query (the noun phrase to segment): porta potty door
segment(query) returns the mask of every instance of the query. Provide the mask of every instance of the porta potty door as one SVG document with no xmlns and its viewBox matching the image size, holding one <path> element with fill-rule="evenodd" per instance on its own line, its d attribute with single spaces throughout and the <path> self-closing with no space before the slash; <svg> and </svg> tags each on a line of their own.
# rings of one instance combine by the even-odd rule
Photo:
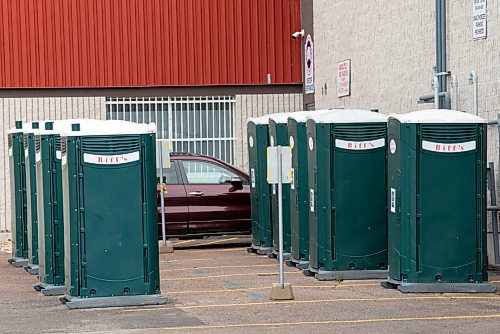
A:
<svg viewBox="0 0 500 334">
<path fill-rule="evenodd" d="M 38 265 L 39 261 L 38 256 L 38 212 L 37 208 L 38 200 L 37 202 L 36 173 L 36 165 L 37 157 L 39 157 L 40 146 L 40 142 L 35 142 L 35 133 L 24 133 L 25 149 L 26 181 L 27 209 L 27 221 L 28 243 L 28 252 L 29 266 Z M 38 122 L 32 122 L 33 129 L 38 129 Z"/>
<path fill-rule="evenodd" d="M 307 139 L 306 126 L 305 122 L 298 122 L 294 119 L 289 119 L 288 124 L 290 146 L 292 150 L 292 182 L 290 186 L 290 210 L 291 232 L 291 248 L 292 258 L 301 261 L 308 261 L 309 257 L 309 198 L 308 175 Z"/>
<path fill-rule="evenodd" d="M 260 246 L 261 242 L 261 238 L 259 220 L 259 193 L 257 187 L 257 177 L 259 165 L 258 164 L 258 154 L 256 134 L 256 126 L 252 121 L 247 124 L 248 143 L 249 165 L 250 187 L 251 213 L 252 242 L 253 246 Z"/>
<path fill-rule="evenodd" d="M 252 229 L 252 244 L 257 247 L 266 248 L 272 247 L 272 237 L 269 186 L 266 179 L 267 163 L 268 129 L 268 124 L 256 124 L 250 121 L 247 128 L 248 134 L 249 168 L 250 182 L 251 209 Z"/>
<path fill-rule="evenodd" d="M 403 132 L 404 137 L 401 137 L 401 125 L 398 120 L 391 118 L 388 121 L 388 139 L 387 152 L 388 159 L 387 168 L 387 179 L 388 185 L 387 198 L 388 222 L 387 226 L 388 232 L 388 255 L 389 277 L 398 281 L 402 281 L 401 264 L 403 251 L 406 255 L 409 247 L 408 242 L 402 243 L 401 239 L 405 226 L 402 226 L 402 211 L 403 205 L 402 200 L 404 200 L 404 207 L 409 209 L 409 203 L 406 196 L 402 194 L 403 189 L 408 192 L 412 192 L 415 187 L 409 182 L 412 177 L 407 177 L 402 181 L 402 169 L 406 174 L 415 172 L 414 168 L 410 169 L 408 163 L 408 159 L 401 159 L 408 154 L 415 156 L 414 138 L 412 146 L 411 135 L 409 131 Z M 404 188 L 400 183 L 404 181 Z"/>
<path fill-rule="evenodd" d="M 293 119 L 289 119 L 288 122 L 289 144 L 292 152 L 292 175 L 290 187 L 290 235 L 291 233 L 290 250 L 292 259 L 301 259 L 299 241 L 300 241 L 299 230 L 299 222 L 300 218 L 299 215 L 298 182 L 298 177 L 296 174 L 298 171 L 297 161 L 298 161 L 297 122 Z"/>
<path fill-rule="evenodd" d="M 8 138 L 9 154 L 11 201 L 11 213 L 12 249 L 12 258 L 28 259 L 27 212 L 26 181 L 25 172 L 25 156 L 23 134 L 22 132 L 10 133 Z"/>
<path fill-rule="evenodd" d="M 291 230 L 290 219 L 290 184 L 282 184 L 283 226 L 283 253 L 290 253 Z M 277 123 L 271 119 L 269 121 L 269 146 L 289 146 L 289 136 L 287 123 Z M 279 199 L 278 194 L 278 185 L 274 183 L 271 187 L 272 190 L 271 195 L 271 213 L 273 233 L 273 248 L 274 252 L 279 252 L 279 226 L 278 203 Z"/>
<path fill-rule="evenodd" d="M 386 153 L 385 148 L 387 123 L 333 124 L 331 167 L 332 227 L 331 240 L 327 240 L 327 249 L 331 249 L 333 262 L 328 264 L 326 270 L 375 270 L 387 268 L 386 189 Z"/>
<path fill-rule="evenodd" d="M 40 141 L 40 151 L 41 159 L 36 162 L 37 188 L 39 235 L 39 259 L 40 263 L 39 272 L 40 281 L 44 283 L 58 285 L 64 284 L 64 233 L 63 210 L 62 179 L 61 160 L 60 139 L 59 135 L 42 135 L 37 137 Z"/>
<path fill-rule="evenodd" d="M 330 181 L 330 151 L 331 137 L 330 124 L 321 124 L 309 119 L 307 123 L 308 166 L 309 200 L 309 268 L 317 271 L 325 261 L 332 256 L 326 252 L 325 244 L 331 229 L 331 207 L 330 200 L 331 196 Z"/>
<path fill-rule="evenodd" d="M 159 293 L 158 265 L 151 262 L 150 257 L 157 246 L 155 179 L 154 154 L 146 159 L 145 152 L 154 152 L 154 136 L 123 135 L 111 136 L 67 137 L 69 194 L 69 207 L 78 210 L 76 214 L 70 211 L 70 220 L 65 219 L 65 229 L 70 228 L 71 249 L 71 290 L 68 295 L 84 297 L 98 297 L 149 294 Z M 149 138 L 148 142 L 142 142 L 141 138 Z M 153 164 L 150 169 L 146 164 Z"/>
<path fill-rule="evenodd" d="M 417 207 L 415 239 L 416 243 L 415 272 L 420 280 L 427 281 L 458 282 L 482 281 L 486 273 L 485 244 L 483 229 L 484 228 L 486 201 L 485 179 L 486 175 L 486 140 L 484 125 L 472 124 L 420 124 L 417 134 Z"/>
</svg>

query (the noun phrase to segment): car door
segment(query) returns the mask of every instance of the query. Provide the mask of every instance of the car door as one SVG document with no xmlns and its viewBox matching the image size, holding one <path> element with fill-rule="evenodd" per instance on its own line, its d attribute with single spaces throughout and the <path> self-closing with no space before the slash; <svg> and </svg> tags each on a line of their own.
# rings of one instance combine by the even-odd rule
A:
<svg viewBox="0 0 500 334">
<path fill-rule="evenodd" d="M 185 186 L 187 195 L 189 210 L 189 223 L 188 225 L 189 233 L 218 233 L 241 231 L 247 231 L 249 227 L 250 216 L 248 180 L 244 180 L 240 175 L 222 165 L 215 162 L 200 160 L 190 159 L 181 161 L 185 178 Z M 232 178 L 241 178 L 244 182 L 243 189 L 236 191 L 230 182 Z"/>
<path fill-rule="evenodd" d="M 166 233 L 167 237 L 185 234 L 188 232 L 188 206 L 186 190 L 181 177 L 178 161 L 172 160 L 171 167 L 163 169 L 163 178 L 166 185 L 165 197 L 164 201 L 165 209 Z M 158 227 L 159 237 L 162 238 L 162 228 L 160 188 L 160 185 L 158 181 L 158 197 L 157 195 L 158 219 Z M 159 169 L 157 169 L 158 180 L 159 180 Z"/>
</svg>

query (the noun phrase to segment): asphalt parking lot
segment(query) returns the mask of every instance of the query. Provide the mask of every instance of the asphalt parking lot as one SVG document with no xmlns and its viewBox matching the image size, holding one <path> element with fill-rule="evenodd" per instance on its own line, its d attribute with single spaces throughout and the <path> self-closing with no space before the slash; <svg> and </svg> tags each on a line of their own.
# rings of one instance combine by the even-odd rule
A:
<svg viewBox="0 0 500 334">
<path fill-rule="evenodd" d="M 55 297 L 46 297 L 32 289 L 32 284 L 38 280 L 21 269 L 11 267 L 7 262 L 10 254 L 0 252 L 0 321 L 2 333 L 60 333 L 64 332 L 87 333 L 248 333 L 262 332 L 283 333 L 297 332 L 374 333 L 498 333 L 500 326 L 500 294 L 406 294 L 381 288 L 378 280 L 330 282 L 321 282 L 303 275 L 298 269 L 285 267 L 285 280 L 293 285 L 295 301 L 273 301 L 269 299 L 272 283 L 278 282 L 278 262 L 274 259 L 247 253 L 245 243 L 249 238 L 228 237 L 215 239 L 174 241 L 177 250 L 172 254 L 162 254 L 160 259 L 162 292 L 170 300 L 164 306 L 79 310 L 69 310 Z M 500 286 L 500 273 L 493 271 L 490 275 L 490 282 Z"/>
</svg>

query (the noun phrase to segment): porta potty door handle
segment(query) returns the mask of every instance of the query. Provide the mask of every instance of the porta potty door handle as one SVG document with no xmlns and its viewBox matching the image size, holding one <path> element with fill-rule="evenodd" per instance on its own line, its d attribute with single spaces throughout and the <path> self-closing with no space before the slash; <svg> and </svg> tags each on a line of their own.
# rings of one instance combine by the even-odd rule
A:
<svg viewBox="0 0 500 334">
<path fill-rule="evenodd" d="M 203 192 L 199 191 L 193 191 L 195 192 L 190 192 L 189 195 L 194 196 L 203 196 L 204 194 Z"/>
</svg>

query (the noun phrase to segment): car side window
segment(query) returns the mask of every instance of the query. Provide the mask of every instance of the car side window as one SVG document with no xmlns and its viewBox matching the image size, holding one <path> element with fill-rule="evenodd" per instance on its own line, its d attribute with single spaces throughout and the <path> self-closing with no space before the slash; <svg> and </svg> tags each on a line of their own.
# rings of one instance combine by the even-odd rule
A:
<svg viewBox="0 0 500 334">
<path fill-rule="evenodd" d="M 175 163 L 172 162 L 170 168 L 163 168 L 163 177 L 164 183 L 168 185 L 179 184 L 179 182 L 175 167 Z M 158 167 L 157 169 L 157 182 L 159 182 L 160 175 L 160 171 Z"/>
<path fill-rule="evenodd" d="M 182 162 L 186 175 L 188 184 L 229 184 L 232 178 L 239 178 L 239 175 L 221 166 L 208 162 L 197 160 L 184 160 Z"/>
</svg>

